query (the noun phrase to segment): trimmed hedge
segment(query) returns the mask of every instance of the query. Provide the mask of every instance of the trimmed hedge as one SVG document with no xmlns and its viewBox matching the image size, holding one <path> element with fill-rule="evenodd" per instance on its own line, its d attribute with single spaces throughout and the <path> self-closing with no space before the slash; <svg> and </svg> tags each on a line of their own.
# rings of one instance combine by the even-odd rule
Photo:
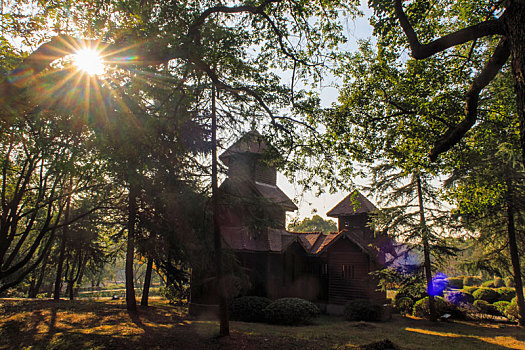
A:
<svg viewBox="0 0 525 350">
<path fill-rule="evenodd" d="M 480 284 L 481 282 L 479 278 L 475 276 L 465 276 L 463 279 L 463 283 L 464 287 L 467 286 L 476 286 Z"/>
<path fill-rule="evenodd" d="M 496 290 L 489 288 L 480 288 L 473 293 L 472 294 L 476 300 L 480 300 L 485 301 L 489 303 L 497 302 L 500 296 L 500 295 Z"/>
<path fill-rule="evenodd" d="M 450 303 L 456 306 L 470 305 L 474 303 L 474 298 L 472 294 L 460 291 L 451 291 L 445 294 L 445 300 Z"/>
<path fill-rule="evenodd" d="M 275 301 L 268 305 L 263 311 L 267 322 L 275 324 L 290 325 L 296 325 L 306 323 L 312 319 L 320 315 L 320 309 L 314 304 L 301 298 L 283 298 Z"/>
<path fill-rule="evenodd" d="M 504 280 L 502 278 L 496 277 L 498 278 L 495 278 L 493 282 L 494 288 L 501 288 L 506 286 Z"/>
<path fill-rule="evenodd" d="M 515 297 L 516 293 L 515 288 L 502 287 L 495 290 L 499 293 L 499 296 L 498 301 L 505 301 L 509 302 Z"/>
<path fill-rule="evenodd" d="M 475 291 L 479 289 L 478 287 L 471 286 L 467 286 L 462 289 L 462 292 L 467 293 L 472 295 Z"/>
<path fill-rule="evenodd" d="M 345 320 L 350 321 L 379 321 L 381 317 L 382 309 L 381 305 L 373 301 L 366 299 L 354 299 L 346 303 L 344 310 L 344 316 Z"/>
<path fill-rule="evenodd" d="M 410 298 L 406 297 L 402 297 L 397 300 L 397 305 L 394 306 L 395 308 L 400 314 L 405 315 L 411 314 L 414 305 L 414 301 Z"/>
<path fill-rule="evenodd" d="M 394 308 L 398 308 L 399 304 L 399 300 L 403 298 L 410 298 L 414 303 L 419 300 L 427 296 L 426 286 L 422 283 L 416 283 L 412 284 L 408 284 L 400 288 L 396 293 L 394 297 Z"/>
<path fill-rule="evenodd" d="M 499 316 L 503 315 L 498 311 L 498 309 L 496 306 L 491 304 L 484 300 L 475 300 L 474 305 L 478 310 L 480 313 L 495 316 Z"/>
<path fill-rule="evenodd" d="M 247 322 L 264 322 L 265 318 L 264 309 L 273 302 L 269 299 L 264 297 L 254 296 L 243 296 L 245 297 L 234 298 L 231 304 L 231 313 L 232 319 Z"/>
<path fill-rule="evenodd" d="M 501 315 L 505 315 L 506 314 L 506 310 L 510 303 L 509 301 L 499 301 L 493 304 L 493 305 L 498 311 Z"/>
<path fill-rule="evenodd" d="M 514 278 L 510 276 L 506 277 L 505 276 L 504 280 L 506 287 L 513 288 L 515 287 Z"/>
<path fill-rule="evenodd" d="M 463 282 L 464 278 L 462 277 L 448 277 L 447 279 L 448 283 L 448 287 L 458 289 L 462 289 L 464 284 Z"/>
<path fill-rule="evenodd" d="M 414 305 L 412 312 L 413 316 L 424 318 L 428 318 L 430 314 L 429 305 L 429 298 L 428 296 L 424 298 L 417 301 Z M 434 297 L 435 304 L 438 314 L 440 314 L 448 312 L 450 308 L 443 298 L 439 297 Z"/>
</svg>

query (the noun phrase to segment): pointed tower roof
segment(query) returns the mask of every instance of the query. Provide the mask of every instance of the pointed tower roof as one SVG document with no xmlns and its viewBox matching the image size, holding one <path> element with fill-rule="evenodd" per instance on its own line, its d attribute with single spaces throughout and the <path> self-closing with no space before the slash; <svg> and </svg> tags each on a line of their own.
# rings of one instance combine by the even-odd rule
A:
<svg viewBox="0 0 525 350">
<path fill-rule="evenodd" d="M 261 155 L 268 151 L 270 147 L 259 132 L 253 130 L 243 135 L 237 142 L 236 142 L 222 153 L 219 157 L 224 164 L 228 166 L 231 158 L 236 155 L 243 154 L 257 154 Z"/>
<path fill-rule="evenodd" d="M 332 217 L 348 216 L 353 215 L 373 212 L 379 210 L 366 197 L 362 195 L 359 191 L 355 190 L 341 201 L 325 215 Z"/>
</svg>

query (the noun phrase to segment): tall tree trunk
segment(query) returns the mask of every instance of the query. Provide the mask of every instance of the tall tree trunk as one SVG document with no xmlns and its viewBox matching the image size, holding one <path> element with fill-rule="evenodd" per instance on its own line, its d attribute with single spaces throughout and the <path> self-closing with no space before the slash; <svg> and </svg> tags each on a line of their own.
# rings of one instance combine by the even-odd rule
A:
<svg viewBox="0 0 525 350">
<path fill-rule="evenodd" d="M 81 265 L 77 281 L 76 286 L 76 288 L 74 288 L 74 297 L 77 298 L 81 287 L 86 265 L 88 260 L 86 256 Z"/>
<path fill-rule="evenodd" d="M 72 180 L 70 177 L 69 192 L 66 207 L 64 215 L 64 222 L 65 224 L 62 229 L 62 234 L 59 253 L 57 267 L 54 289 L 54 294 L 53 296 L 54 300 L 59 300 L 62 286 L 63 262 L 64 264 L 65 254 L 66 242 L 69 230 L 69 223 L 68 225 L 70 215 L 71 195 L 72 184 Z"/>
<path fill-rule="evenodd" d="M 125 268 L 126 302 L 127 310 L 133 312 L 137 311 L 136 299 L 135 295 L 133 273 L 133 269 L 135 238 L 135 226 L 137 206 L 136 201 L 136 190 L 134 186 L 130 185 L 128 197 L 128 233 Z"/>
<path fill-rule="evenodd" d="M 513 205 L 511 185 L 508 180 L 507 185 L 508 198 L 507 199 L 507 229 L 509 244 L 509 248 L 514 278 L 518 311 L 518 324 L 523 327 L 525 324 L 525 303 L 523 289 L 523 284 L 521 276 L 521 268 L 516 238 L 515 222 L 514 217 L 515 210 Z"/>
<path fill-rule="evenodd" d="M 525 27 L 524 23 L 525 15 L 525 0 L 513 0 L 505 12 L 505 18 L 504 22 L 505 28 L 510 45 L 511 63 L 515 84 L 517 111 L 519 122 L 522 153 L 522 161 L 525 167 Z"/>
<path fill-rule="evenodd" d="M 148 306 L 148 301 L 149 291 L 151 282 L 153 263 L 153 259 L 149 257 L 148 261 L 145 276 L 141 301 L 141 306 Z"/>
<path fill-rule="evenodd" d="M 426 222 L 422 190 L 420 174 L 417 172 L 416 177 L 419 209 L 420 213 L 420 218 L 421 236 L 423 245 L 424 253 L 424 268 L 428 294 L 429 294 L 429 303 L 430 321 L 436 321 L 438 317 L 435 305 L 434 294 L 433 289 L 432 274 L 430 257 L 429 234 Z"/>
<path fill-rule="evenodd" d="M 43 261 L 38 278 L 34 279 L 31 280 L 31 284 L 30 289 L 28 295 L 29 298 L 36 298 L 43 282 L 44 278 L 46 274 L 46 269 L 49 258 L 49 252 Z"/>
<path fill-rule="evenodd" d="M 229 336 L 228 305 L 223 274 L 221 236 L 220 229 L 220 224 L 218 218 L 218 174 L 217 151 L 217 137 L 216 133 L 217 129 L 216 100 L 216 94 L 215 87 L 212 85 L 212 171 L 212 201 L 213 221 L 214 243 L 216 270 L 216 287 L 218 294 L 219 302 L 220 336 Z"/>
</svg>

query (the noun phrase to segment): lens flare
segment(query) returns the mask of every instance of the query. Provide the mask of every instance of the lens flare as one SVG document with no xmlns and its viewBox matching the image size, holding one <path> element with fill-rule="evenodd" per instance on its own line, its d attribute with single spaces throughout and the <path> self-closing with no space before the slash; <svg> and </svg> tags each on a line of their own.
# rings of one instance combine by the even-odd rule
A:
<svg viewBox="0 0 525 350">
<path fill-rule="evenodd" d="M 98 51 L 89 48 L 85 48 L 78 51 L 74 56 L 74 63 L 78 69 L 85 72 L 91 76 L 104 74 L 105 68 L 104 62 Z"/>
</svg>

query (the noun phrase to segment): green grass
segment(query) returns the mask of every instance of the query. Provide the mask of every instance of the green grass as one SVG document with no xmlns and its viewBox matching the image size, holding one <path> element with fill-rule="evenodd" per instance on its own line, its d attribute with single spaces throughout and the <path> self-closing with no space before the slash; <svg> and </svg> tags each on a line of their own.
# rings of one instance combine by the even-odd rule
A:
<svg viewBox="0 0 525 350">
<path fill-rule="evenodd" d="M 160 299 L 153 299 L 151 307 L 140 309 L 138 316 L 128 314 L 123 301 L 102 301 L 88 300 L 55 302 L 51 300 L 0 300 L 0 309 L 3 314 L 0 320 L 0 349 L 174 349 L 357 349 L 361 346 L 384 339 L 389 339 L 403 349 L 525 349 L 525 332 L 514 325 L 485 324 L 470 322 L 432 323 L 428 321 L 401 317 L 396 315 L 392 321 L 380 323 L 348 322 L 333 316 L 321 316 L 314 324 L 297 327 L 238 322 L 230 322 L 231 337 L 217 339 L 218 321 L 204 318 L 188 318 L 185 308 L 172 306 Z"/>
</svg>

